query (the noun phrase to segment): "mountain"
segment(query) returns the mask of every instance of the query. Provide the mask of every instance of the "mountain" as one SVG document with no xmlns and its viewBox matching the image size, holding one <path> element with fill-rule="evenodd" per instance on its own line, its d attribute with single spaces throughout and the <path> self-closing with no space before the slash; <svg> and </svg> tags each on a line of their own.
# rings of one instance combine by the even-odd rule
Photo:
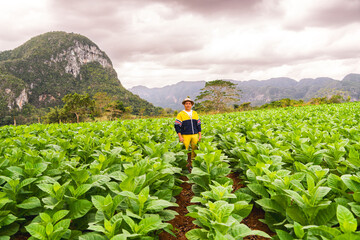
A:
<svg viewBox="0 0 360 240">
<path fill-rule="evenodd" d="M 22 45 L 12 50 L 0 52 L 0 120 L 15 109 L 21 112 L 27 104 L 37 108 L 45 108 L 57 106 L 62 104 L 61 100 L 66 94 L 75 92 L 80 93 L 89 93 L 91 96 L 98 92 L 106 92 L 121 101 L 127 106 L 131 106 L 135 114 L 139 112 L 141 108 L 145 109 L 145 114 L 150 114 L 160 110 L 150 103 L 133 94 L 122 86 L 112 65 L 111 61 L 105 52 L 101 51 L 97 45 L 89 39 L 84 36 L 78 34 L 62 32 L 50 32 L 34 37 Z"/>
<path fill-rule="evenodd" d="M 251 102 L 253 107 L 285 98 L 295 99 L 297 100 L 302 99 L 306 101 L 316 97 L 332 96 L 338 94 L 350 96 L 353 101 L 358 101 L 360 98 L 360 74 L 349 74 L 341 81 L 326 77 L 314 78 L 308 78 L 297 81 L 293 79 L 284 77 L 280 78 L 273 78 L 261 81 L 257 80 L 242 81 L 230 80 L 231 82 L 235 83 L 242 92 L 241 94 L 240 103 Z M 160 88 L 149 88 L 142 86 L 136 86 L 128 90 L 157 106 L 165 108 L 182 109 L 181 101 L 188 96 L 195 99 L 205 85 L 206 81 L 183 81 L 176 84 L 170 85 Z"/>
<path fill-rule="evenodd" d="M 161 88 L 149 88 L 142 86 L 137 86 L 128 90 L 138 95 L 142 98 L 152 103 L 156 106 L 162 106 L 165 108 L 178 109 L 182 102 L 185 97 L 189 96 L 194 100 L 196 96 L 205 85 L 205 81 L 201 81 L 189 82 L 183 81 L 173 85 L 169 85 Z"/>
</svg>

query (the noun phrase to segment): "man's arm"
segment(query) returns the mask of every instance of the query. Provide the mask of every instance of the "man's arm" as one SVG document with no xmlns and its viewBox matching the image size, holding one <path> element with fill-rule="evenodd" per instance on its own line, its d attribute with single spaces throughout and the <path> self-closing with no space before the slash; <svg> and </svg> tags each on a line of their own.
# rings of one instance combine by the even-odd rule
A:
<svg viewBox="0 0 360 240">
<path fill-rule="evenodd" d="M 181 142 L 185 141 L 184 140 L 181 134 L 181 130 L 182 120 L 181 115 L 179 112 L 178 114 L 175 121 L 175 129 L 178 135 L 180 143 Z"/>
<path fill-rule="evenodd" d="M 200 141 L 202 137 L 201 132 L 201 122 L 200 117 L 197 122 L 198 134 L 198 141 Z"/>
<path fill-rule="evenodd" d="M 179 131 L 178 135 L 179 137 L 179 141 L 182 142 L 184 141 L 184 139 Z"/>
</svg>

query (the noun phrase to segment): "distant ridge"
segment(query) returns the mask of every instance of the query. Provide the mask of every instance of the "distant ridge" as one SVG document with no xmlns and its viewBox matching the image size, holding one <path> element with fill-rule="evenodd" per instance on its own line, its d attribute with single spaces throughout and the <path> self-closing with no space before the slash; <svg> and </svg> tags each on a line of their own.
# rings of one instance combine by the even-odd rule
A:
<svg viewBox="0 0 360 240">
<path fill-rule="evenodd" d="M 315 97 L 331 96 L 337 94 L 349 95 L 352 101 L 358 101 L 360 98 L 360 74 L 352 73 L 347 75 L 341 80 L 337 80 L 325 77 L 315 78 L 306 78 L 299 81 L 290 78 L 282 77 L 259 81 L 259 80 L 240 81 L 234 80 L 229 80 L 234 83 L 238 84 L 238 88 L 242 90 L 241 103 L 246 102 L 251 102 L 253 106 L 260 105 L 285 98 L 295 99 L 297 100 L 302 99 L 307 101 Z M 184 97 L 189 96 L 195 99 L 201 90 L 205 85 L 205 81 L 183 81 L 176 84 L 170 85 L 160 88 L 149 88 L 142 86 L 134 86 L 128 90 L 159 107 L 177 109 L 182 109 L 181 101 Z"/>
</svg>

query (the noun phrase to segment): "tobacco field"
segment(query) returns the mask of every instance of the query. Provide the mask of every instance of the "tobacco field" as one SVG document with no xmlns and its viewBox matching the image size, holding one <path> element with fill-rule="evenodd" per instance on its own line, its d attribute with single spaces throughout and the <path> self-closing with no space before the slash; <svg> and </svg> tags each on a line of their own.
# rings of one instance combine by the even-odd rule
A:
<svg viewBox="0 0 360 240">
<path fill-rule="evenodd" d="M 335 104 L 201 116 L 203 135 L 190 173 L 186 167 L 188 155 L 179 141 L 173 127 L 174 119 L 146 119 L 91 123 L 18 126 L 7 126 L 0 128 L 0 240 L 14 239 L 18 236 L 25 236 L 29 239 L 72 239 L 89 240 L 158 239 L 164 232 L 175 239 L 177 229 L 170 224 L 177 214 L 176 196 L 182 191 L 181 184 L 185 181 L 192 185 L 193 196 L 190 200 L 193 204 L 186 207 L 196 227 L 186 232 L 186 238 L 191 240 L 202 239 L 226 240 L 231 239 L 271 239 L 289 240 L 294 239 L 323 240 L 360 239 L 360 103 Z M 262 222 L 271 230 L 271 234 L 248 227 L 243 221 L 255 207 L 265 212 Z M 228 177 L 229 173 L 237 173 L 244 187 L 233 191 L 234 181 Z"/>
</svg>

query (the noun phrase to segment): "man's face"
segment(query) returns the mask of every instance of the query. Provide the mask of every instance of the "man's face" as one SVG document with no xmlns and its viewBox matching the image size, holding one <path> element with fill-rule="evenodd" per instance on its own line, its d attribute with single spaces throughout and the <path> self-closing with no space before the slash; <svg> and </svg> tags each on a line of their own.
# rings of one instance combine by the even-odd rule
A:
<svg viewBox="0 0 360 240">
<path fill-rule="evenodd" d="M 188 101 L 186 103 L 185 101 L 184 107 L 185 105 L 185 110 L 190 111 L 192 107 L 192 103 Z"/>
</svg>

